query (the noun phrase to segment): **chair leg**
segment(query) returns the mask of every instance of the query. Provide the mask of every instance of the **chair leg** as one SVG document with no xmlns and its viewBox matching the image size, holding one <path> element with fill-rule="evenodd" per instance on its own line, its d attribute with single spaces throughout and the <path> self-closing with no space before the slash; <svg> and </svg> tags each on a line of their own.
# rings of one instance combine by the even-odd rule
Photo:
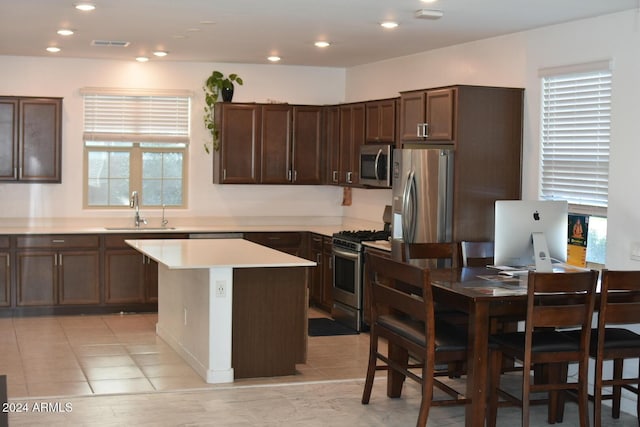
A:
<svg viewBox="0 0 640 427">
<path fill-rule="evenodd" d="M 387 381 L 387 397 L 397 398 L 401 396 L 402 389 L 405 378 L 406 378 L 404 374 L 395 370 L 390 368 L 387 373 L 388 378 Z M 400 364 L 402 368 L 407 369 L 409 356 L 407 350 L 401 347 L 391 343 L 388 343 L 388 356 L 390 360 L 393 360 Z"/>
<path fill-rule="evenodd" d="M 581 427 L 589 427 L 589 410 L 588 381 L 586 381 L 588 377 L 588 360 L 579 364 L 579 372 L 578 377 L 585 380 L 579 381 L 578 387 L 579 409 L 579 418 Z"/>
<path fill-rule="evenodd" d="M 602 358 L 596 357 L 595 362 L 594 382 L 593 401 L 593 419 L 594 427 L 601 427 L 602 417 L 602 389 L 603 362 Z"/>
<path fill-rule="evenodd" d="M 548 416 L 548 423 L 551 424 L 562 422 L 564 411 L 564 392 L 556 390 L 554 391 L 549 391 Z M 559 384 L 566 383 L 567 379 L 568 364 L 559 364 L 550 364 L 547 368 L 548 373 L 547 380 L 549 384 Z"/>
<path fill-rule="evenodd" d="M 623 388 L 619 385 L 614 385 L 612 392 L 612 417 L 617 420 L 620 416 L 621 390 Z M 613 379 L 616 380 L 621 379 L 623 374 L 623 365 L 624 359 L 614 359 L 613 364 Z"/>
<path fill-rule="evenodd" d="M 523 368 L 522 396 L 522 427 L 529 427 L 530 419 L 529 421 L 530 400 L 531 378 L 531 372 L 532 367 L 525 364 Z"/>
<path fill-rule="evenodd" d="M 425 361 L 423 368 L 422 379 L 422 396 L 418 419 L 417 422 L 417 427 L 426 427 L 431 404 L 433 396 L 434 369 L 432 359 L 431 361 Z"/>
<path fill-rule="evenodd" d="M 498 398 L 498 390 L 500 382 L 500 377 L 502 373 L 502 363 L 503 357 L 501 351 L 491 351 L 489 361 L 490 365 L 489 376 L 489 392 L 487 397 L 486 420 L 487 427 L 495 427 L 497 420 Z"/>
<path fill-rule="evenodd" d="M 377 355 L 378 349 L 378 337 L 373 328 L 372 327 L 370 338 L 370 346 L 369 359 L 365 383 L 362 399 L 362 404 L 368 404 L 370 399 L 371 394 L 376 370 Z"/>
</svg>

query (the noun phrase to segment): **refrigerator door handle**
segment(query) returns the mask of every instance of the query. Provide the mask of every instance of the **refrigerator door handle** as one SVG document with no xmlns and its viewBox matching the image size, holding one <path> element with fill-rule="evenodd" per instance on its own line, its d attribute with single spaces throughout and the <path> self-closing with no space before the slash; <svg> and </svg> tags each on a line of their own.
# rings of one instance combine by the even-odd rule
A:
<svg viewBox="0 0 640 427">
<path fill-rule="evenodd" d="M 415 172 L 412 170 L 408 175 L 404 190 L 403 199 L 403 213 L 402 217 L 403 239 L 406 243 L 413 243 L 415 236 L 415 212 L 417 208 L 416 203 L 416 195 Z"/>
</svg>

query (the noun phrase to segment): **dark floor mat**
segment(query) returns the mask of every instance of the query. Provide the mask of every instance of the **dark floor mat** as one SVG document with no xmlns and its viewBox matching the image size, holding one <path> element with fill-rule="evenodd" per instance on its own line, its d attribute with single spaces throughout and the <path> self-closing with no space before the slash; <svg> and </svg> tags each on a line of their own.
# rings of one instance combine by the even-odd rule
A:
<svg viewBox="0 0 640 427">
<path fill-rule="evenodd" d="M 358 332 L 340 323 L 328 318 L 310 318 L 308 321 L 308 336 L 323 336 L 346 335 L 353 335 L 358 334 Z"/>
</svg>

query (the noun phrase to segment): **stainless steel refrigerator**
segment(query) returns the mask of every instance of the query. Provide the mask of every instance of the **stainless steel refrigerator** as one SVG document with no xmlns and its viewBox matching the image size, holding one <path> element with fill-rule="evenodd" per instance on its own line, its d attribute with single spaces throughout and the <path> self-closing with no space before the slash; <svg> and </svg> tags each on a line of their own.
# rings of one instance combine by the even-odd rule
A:
<svg viewBox="0 0 640 427">
<path fill-rule="evenodd" d="M 402 243 L 441 242 L 450 241 L 452 237 L 453 183 L 453 164 L 454 150 L 445 148 L 400 149 L 394 149 L 392 171 L 393 175 L 392 206 L 392 257 L 398 260 L 402 259 Z"/>
</svg>

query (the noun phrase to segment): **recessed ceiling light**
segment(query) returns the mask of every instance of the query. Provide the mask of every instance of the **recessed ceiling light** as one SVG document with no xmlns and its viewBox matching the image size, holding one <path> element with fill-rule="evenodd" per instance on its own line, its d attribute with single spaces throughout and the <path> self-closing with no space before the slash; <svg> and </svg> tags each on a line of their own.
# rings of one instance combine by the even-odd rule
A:
<svg viewBox="0 0 640 427">
<path fill-rule="evenodd" d="M 149 61 L 149 58 L 144 56 L 138 56 L 140 57 L 135 57 L 136 61 L 141 62 L 145 62 Z"/>
<path fill-rule="evenodd" d="M 385 21 L 380 23 L 381 26 L 387 29 L 393 29 L 397 27 L 398 27 L 399 24 L 397 22 L 391 21 Z"/>
<path fill-rule="evenodd" d="M 94 4 L 92 3 L 84 2 L 80 2 L 82 3 L 77 3 L 74 5 L 76 9 L 83 11 L 92 11 L 96 8 Z"/>
<path fill-rule="evenodd" d="M 317 47 L 322 48 L 329 47 L 330 45 L 330 43 L 326 41 L 317 41 L 313 44 Z"/>
<path fill-rule="evenodd" d="M 47 47 L 46 50 L 51 53 L 57 53 L 61 51 L 62 50 L 58 47 L 54 46 L 49 46 L 51 47 Z"/>
<path fill-rule="evenodd" d="M 424 3 L 434 3 L 439 0 L 420 0 Z"/>
<path fill-rule="evenodd" d="M 282 59 L 278 56 L 274 55 L 270 56 L 267 59 L 272 62 L 277 62 L 281 60 Z"/>
<path fill-rule="evenodd" d="M 168 52 L 164 51 L 157 51 L 153 52 L 154 55 L 159 57 L 163 57 L 168 55 Z"/>
<path fill-rule="evenodd" d="M 69 36 L 74 34 L 74 31 L 70 29 L 61 29 L 57 31 L 57 34 L 64 36 Z"/>
</svg>

